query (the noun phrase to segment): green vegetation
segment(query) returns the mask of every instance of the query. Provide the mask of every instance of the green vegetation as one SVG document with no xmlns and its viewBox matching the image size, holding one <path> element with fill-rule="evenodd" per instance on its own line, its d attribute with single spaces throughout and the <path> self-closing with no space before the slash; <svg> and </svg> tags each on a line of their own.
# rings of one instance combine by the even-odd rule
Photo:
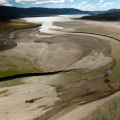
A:
<svg viewBox="0 0 120 120">
<path fill-rule="evenodd" d="M 20 70 L 16 68 L 17 69 L 11 70 L 13 69 L 6 71 L 0 71 L 0 78 L 10 76 L 19 74 L 32 73 L 38 73 L 42 71 L 35 68 L 31 69 L 27 68 L 25 68 L 22 70 Z"/>
<path fill-rule="evenodd" d="M 120 104 L 119 100 L 120 102 L 120 97 L 116 97 L 114 98 L 113 98 L 110 100 L 106 102 L 102 105 L 100 106 L 87 116 L 84 118 L 80 120 L 120 120 Z"/>
<path fill-rule="evenodd" d="M 30 26 L 34 26 L 38 24 L 26 23 L 21 23 L 7 20 L 3 21 L 0 21 L 0 32 L 2 32 L 15 29 L 20 28 L 29 27 Z"/>
<path fill-rule="evenodd" d="M 4 81 L 0 82 L 0 87 L 14 86 L 23 84 L 36 83 L 42 83 L 56 85 L 63 85 L 74 84 L 78 83 L 78 81 L 75 80 L 80 80 L 79 82 L 83 81 L 83 80 L 87 80 L 87 77 L 91 77 L 95 75 L 99 75 L 99 74 L 103 73 L 103 71 L 99 71 L 97 72 L 95 71 L 91 73 L 87 73 L 83 75 L 79 73 L 74 74 L 68 73 L 62 73 L 50 75 L 42 76 L 38 76 L 26 77 L 18 78 L 6 81 Z M 12 74 L 14 73 L 15 75 L 17 71 L 11 71 L 12 73 Z M 32 73 L 35 71 L 31 71 Z M 6 73 L 6 74 L 10 74 L 8 73 L 10 72 Z M 20 72 L 19 70 L 18 72 Z"/>
<path fill-rule="evenodd" d="M 23 82 L 25 81 L 23 81 L 19 78 L 17 79 L 16 79 L 5 81 L 0 82 L 0 87 L 6 87 L 15 86 L 25 84 L 27 84 Z"/>
<path fill-rule="evenodd" d="M 2 51 L 1 53 L 0 51 L 0 78 L 8 76 L 11 76 L 16 74 L 29 73 L 34 73 L 41 72 L 40 70 L 35 68 L 33 64 L 28 60 L 24 58 L 17 57 L 17 55 L 15 58 L 15 55 L 9 55 L 9 53 L 5 54 L 6 53 Z M 38 25 L 39 24 L 26 23 L 22 23 L 6 20 L 2 21 L 0 21 L 0 31 L 1 35 L 2 35 L 2 33 L 6 32 L 5 31 L 17 29 L 19 28 L 30 27 Z M 0 39 L 0 43 L 2 40 L 2 36 L 1 37 Z"/>
<path fill-rule="evenodd" d="M 92 16 L 85 16 L 81 18 L 77 18 L 79 19 L 92 20 L 106 21 L 119 21 L 120 19 L 120 13 L 103 13 L 105 14 L 100 14 Z"/>
<path fill-rule="evenodd" d="M 31 73 L 37 73 L 42 71 L 34 67 L 34 65 L 28 60 L 24 58 L 17 57 L 10 55 L 12 56 L 6 55 L 4 55 L 4 52 L 0 54 L 0 60 L 1 58 L 0 63 L 0 78 L 8 76 L 16 75 L 16 74 Z"/>
</svg>

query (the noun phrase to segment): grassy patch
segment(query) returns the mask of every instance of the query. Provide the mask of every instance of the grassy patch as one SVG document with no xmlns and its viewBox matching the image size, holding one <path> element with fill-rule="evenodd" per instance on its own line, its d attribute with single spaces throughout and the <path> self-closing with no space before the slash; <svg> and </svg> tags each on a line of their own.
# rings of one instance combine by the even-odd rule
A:
<svg viewBox="0 0 120 120">
<path fill-rule="evenodd" d="M 3 55 L 0 55 L 0 60 L 1 58 L 0 63 L 0 78 L 8 76 L 17 75 L 15 74 L 30 73 L 35 73 L 40 72 L 42 71 L 34 67 L 34 65 L 28 60 L 27 59 L 13 56 L 9 56 L 8 54 L 8 56 L 4 55 L 4 52 Z"/>
<path fill-rule="evenodd" d="M 16 75 L 17 74 L 28 73 L 32 73 L 41 72 L 41 70 L 35 68 L 35 67 L 28 59 L 24 58 L 20 58 L 19 56 L 17 57 L 18 56 L 11 54 L 11 56 L 9 52 L 7 53 L 5 51 L 3 52 L 4 51 L 0 52 L 0 78 L 8 76 Z M 18 29 L 19 28 L 30 27 L 38 25 L 39 24 L 26 23 L 22 23 L 10 21 L 8 20 L 3 20 L 5 21 L 0 21 L 0 33 L 10 30 Z"/>
<path fill-rule="evenodd" d="M 33 70 L 29 70 L 29 69 L 24 70 L 20 71 L 22 70 L 19 70 L 15 69 L 17 70 L 12 70 L 4 71 L 2 71 L 4 72 L 0 71 L 0 78 L 4 77 L 9 76 L 20 74 L 27 73 L 34 73 L 41 72 L 41 71 L 34 68 Z"/>
<path fill-rule="evenodd" d="M 28 27 L 37 25 L 38 24 L 28 23 L 22 23 L 10 21 L 1 21 L 0 24 L 0 32 L 2 32 L 15 29 L 20 28 Z"/>
</svg>

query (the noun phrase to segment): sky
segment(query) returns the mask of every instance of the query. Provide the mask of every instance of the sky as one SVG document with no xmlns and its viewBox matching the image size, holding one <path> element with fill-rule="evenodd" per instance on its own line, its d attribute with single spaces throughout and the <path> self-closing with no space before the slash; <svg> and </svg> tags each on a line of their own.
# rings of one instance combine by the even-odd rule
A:
<svg viewBox="0 0 120 120">
<path fill-rule="evenodd" d="M 22 7 L 26 8 L 31 7 L 39 7 L 54 8 L 74 8 L 82 10 L 88 10 L 90 11 L 101 10 L 99 11 L 103 10 L 107 10 L 115 8 L 120 8 L 119 5 L 120 7 L 120 0 L 0 0 L 0 6 L 9 6 Z"/>
</svg>

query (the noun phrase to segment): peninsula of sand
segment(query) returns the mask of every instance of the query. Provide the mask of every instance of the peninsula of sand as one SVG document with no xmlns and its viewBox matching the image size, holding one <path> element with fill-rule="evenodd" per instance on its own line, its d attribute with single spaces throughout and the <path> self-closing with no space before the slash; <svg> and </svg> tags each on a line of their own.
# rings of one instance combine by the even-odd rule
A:
<svg viewBox="0 0 120 120">
<path fill-rule="evenodd" d="M 69 120 L 89 120 L 96 120 L 92 118 L 93 112 L 97 111 L 98 108 L 102 111 L 101 114 L 96 113 L 94 117 L 99 116 L 106 111 L 109 115 L 109 104 L 106 109 L 102 110 L 101 106 L 106 106 L 106 104 L 116 99 L 116 104 L 118 104 L 120 92 L 119 93 L 120 86 L 119 79 L 110 78 L 110 82 L 107 75 L 106 79 L 106 71 L 110 69 L 111 71 L 119 60 L 119 54 L 113 51 L 116 50 L 116 52 L 119 48 L 113 46 L 119 46 L 120 33 L 119 35 L 120 27 L 119 22 L 102 22 L 92 21 L 78 20 L 74 20 L 69 22 L 55 22 L 54 25 L 57 26 L 62 27 L 62 29 L 55 29 L 60 32 L 57 34 L 51 34 L 43 33 L 39 31 L 39 27 L 23 29 L 14 31 L 15 32 L 10 33 L 10 39 L 16 43 L 18 43 L 16 47 L 12 49 L 0 52 L 0 68 L 1 78 L 6 77 L 6 73 L 9 76 L 22 73 L 29 73 L 50 72 L 61 71 L 61 73 L 56 74 L 52 76 L 40 78 L 41 82 L 39 82 L 33 77 L 31 82 L 31 78 L 24 78 L 25 82 L 24 83 L 16 84 L 11 85 L 10 82 L 13 80 L 0 82 L 0 117 L 4 120 Z M 107 120 L 114 120 L 108 115 L 109 116 Z M 120 105 L 117 105 L 118 107 L 115 108 L 117 112 L 118 108 Z M 19 78 L 19 81 L 22 81 L 22 78 Z M 102 120 L 97 117 L 97 120 Z M 118 74 L 113 76 L 118 76 Z"/>
</svg>

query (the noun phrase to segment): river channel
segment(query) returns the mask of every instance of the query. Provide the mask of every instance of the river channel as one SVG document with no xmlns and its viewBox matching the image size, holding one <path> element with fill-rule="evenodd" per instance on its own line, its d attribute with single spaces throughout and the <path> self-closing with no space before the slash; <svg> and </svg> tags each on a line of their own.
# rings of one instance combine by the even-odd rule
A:
<svg viewBox="0 0 120 120">
<path fill-rule="evenodd" d="M 37 76 L 29 77 L 19 78 L 11 80 L 0 82 L 0 86 L 13 86 L 22 84 L 35 83 L 41 83 L 57 85 L 75 84 L 76 83 L 78 79 L 83 79 L 83 81 L 85 77 L 93 76 L 99 74 L 106 72 L 107 71 L 93 71 L 93 72 L 85 74 L 76 74 L 73 72 L 72 74 L 68 72 L 64 73 L 60 73 L 52 75 L 41 76 Z M 112 72 L 109 76 L 110 82 L 114 82 L 117 81 L 120 76 L 120 46 L 120 42 L 113 38 L 112 38 L 105 36 L 98 35 L 85 33 L 65 33 L 68 34 L 81 35 L 90 36 L 98 38 L 109 41 L 112 48 L 111 56 L 115 58 L 116 62 L 116 65 L 113 67 Z M 56 31 L 50 29 L 64 29 L 61 27 L 54 26 L 52 25 L 54 21 L 71 21 L 71 19 L 65 16 L 64 16 L 65 18 L 63 19 L 63 16 L 59 16 L 59 19 L 51 18 L 53 20 L 49 21 L 47 20 L 42 23 L 42 28 L 41 26 L 40 31 L 44 33 L 59 34 L 65 34 L 62 32 Z M 24 20 L 27 20 L 29 22 L 34 22 L 38 23 L 38 20 L 39 19 L 34 20 L 33 18 L 24 18 Z M 43 20 L 39 21 L 39 22 L 43 22 L 41 21 Z M 74 15 L 73 17 L 75 17 Z M 45 17 L 44 19 L 46 19 Z"/>
</svg>

